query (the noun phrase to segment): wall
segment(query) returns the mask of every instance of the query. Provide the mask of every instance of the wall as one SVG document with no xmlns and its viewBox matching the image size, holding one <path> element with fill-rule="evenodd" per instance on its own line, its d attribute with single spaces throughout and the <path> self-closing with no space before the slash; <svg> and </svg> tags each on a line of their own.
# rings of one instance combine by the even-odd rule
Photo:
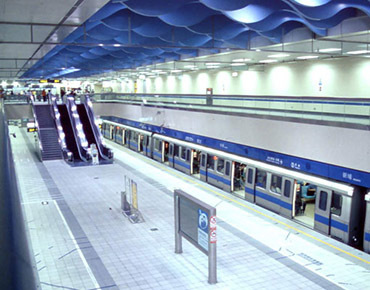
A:
<svg viewBox="0 0 370 290">
<path fill-rule="evenodd" d="M 122 118 L 192 133 L 199 135 L 237 143 L 284 154 L 358 170 L 370 173 L 370 135 L 367 131 L 355 129 L 282 121 L 229 115 L 167 109 L 133 105 L 101 103 L 94 103 L 94 111 L 97 115 L 106 116 L 114 116 Z"/>
<path fill-rule="evenodd" d="M 262 71 L 256 71 L 252 68 L 248 71 L 238 72 L 238 77 L 233 77 L 230 71 L 205 71 L 189 73 L 180 75 L 162 76 L 154 78 L 147 78 L 145 87 L 143 84 L 145 80 L 138 80 L 138 93 L 144 93 L 144 86 L 147 93 L 192 94 L 205 94 L 206 88 L 212 87 L 215 94 L 258 95 L 312 96 L 355 97 L 368 97 L 370 89 L 370 58 L 361 58 L 351 57 L 351 58 L 314 61 L 303 61 L 294 63 L 276 64 L 272 64 L 258 68 Z M 127 89 L 121 92 L 128 92 L 131 90 Z"/>
</svg>

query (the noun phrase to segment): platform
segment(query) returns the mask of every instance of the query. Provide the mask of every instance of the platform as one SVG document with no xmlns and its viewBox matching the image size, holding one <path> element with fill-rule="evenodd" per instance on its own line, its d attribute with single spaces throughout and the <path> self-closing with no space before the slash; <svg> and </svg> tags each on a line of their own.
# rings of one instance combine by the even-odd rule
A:
<svg viewBox="0 0 370 290">
<path fill-rule="evenodd" d="M 107 142 L 110 147 L 114 149 L 115 163 L 111 165 L 80 167 L 70 167 L 63 161 L 40 162 L 35 152 L 34 136 L 24 129 L 12 126 L 8 129 L 18 137 L 11 139 L 22 202 L 40 283 L 42 289 L 239 289 L 370 289 L 370 256 L 261 208 L 230 195 L 209 185 L 115 144 Z M 216 207 L 218 219 L 218 233 L 217 252 L 218 284 L 212 285 L 207 283 L 208 265 L 207 257 L 187 242 L 183 242 L 184 254 L 174 254 L 174 224 L 173 191 L 176 187 Z M 138 203 L 145 222 L 133 225 L 123 215 L 120 209 L 120 192 L 124 190 L 124 175 L 136 181 L 138 185 Z"/>
</svg>

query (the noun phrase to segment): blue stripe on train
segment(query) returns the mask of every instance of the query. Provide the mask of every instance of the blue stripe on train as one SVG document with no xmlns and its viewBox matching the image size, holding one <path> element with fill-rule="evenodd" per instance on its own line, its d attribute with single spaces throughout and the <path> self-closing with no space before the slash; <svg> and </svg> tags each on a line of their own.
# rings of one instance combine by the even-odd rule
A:
<svg viewBox="0 0 370 290">
<path fill-rule="evenodd" d="M 174 159 L 175 164 L 176 164 L 180 166 L 184 167 L 188 169 L 190 169 L 190 164 L 187 163 L 176 159 Z"/>
<path fill-rule="evenodd" d="M 153 125 L 146 124 L 116 117 L 106 116 L 103 119 L 146 130 L 182 140 L 191 142 L 239 155 L 269 163 L 276 164 L 283 167 L 326 177 L 366 187 L 370 187 L 370 173 L 360 171 L 341 167 L 316 161 L 308 160 L 303 158 L 291 156 L 261 149 L 211 138 L 176 130 Z"/>
<path fill-rule="evenodd" d="M 209 170 L 207 173 L 208 177 L 209 177 L 218 181 L 222 182 L 227 185 L 231 186 L 231 181 L 227 179 L 221 177 L 209 172 Z M 206 175 L 206 171 L 205 171 L 201 169 L 200 171 L 200 175 Z"/>
<path fill-rule="evenodd" d="M 366 241 L 370 242 L 370 233 L 365 232 L 365 241 Z"/>
<path fill-rule="evenodd" d="M 338 229 L 344 232 L 348 232 L 348 225 L 340 222 L 339 221 L 331 220 L 330 222 L 330 226 L 334 228 Z M 319 222 L 328 226 L 329 226 L 329 219 L 326 217 L 320 215 L 316 213 L 315 214 L 315 221 Z"/>
<path fill-rule="evenodd" d="M 154 155 L 158 157 L 162 158 L 162 154 L 155 151 L 154 150 L 153 155 Z"/>
<path fill-rule="evenodd" d="M 256 196 L 268 201 L 276 204 L 282 207 L 291 211 L 292 211 L 292 205 L 289 203 L 283 201 L 276 197 L 271 196 L 265 193 L 261 192 L 257 190 L 256 191 Z"/>
</svg>

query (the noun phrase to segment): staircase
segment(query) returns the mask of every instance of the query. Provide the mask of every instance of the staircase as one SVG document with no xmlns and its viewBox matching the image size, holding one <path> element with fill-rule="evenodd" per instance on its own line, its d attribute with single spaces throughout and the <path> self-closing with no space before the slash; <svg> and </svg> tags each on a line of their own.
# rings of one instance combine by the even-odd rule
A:
<svg viewBox="0 0 370 290">
<path fill-rule="evenodd" d="M 34 105 L 34 110 L 38 125 L 39 135 L 40 141 L 42 146 L 41 155 L 43 161 L 50 160 L 62 159 L 62 154 L 60 146 L 58 140 L 58 135 L 53 118 L 51 114 L 50 105 Z"/>
<path fill-rule="evenodd" d="M 62 156 L 59 142 L 58 141 L 58 136 L 57 132 L 55 128 L 51 128 L 49 129 L 40 129 L 39 134 L 40 132 L 40 139 L 42 146 L 41 156 L 43 161 L 47 160 L 51 160 L 62 159 Z"/>
</svg>

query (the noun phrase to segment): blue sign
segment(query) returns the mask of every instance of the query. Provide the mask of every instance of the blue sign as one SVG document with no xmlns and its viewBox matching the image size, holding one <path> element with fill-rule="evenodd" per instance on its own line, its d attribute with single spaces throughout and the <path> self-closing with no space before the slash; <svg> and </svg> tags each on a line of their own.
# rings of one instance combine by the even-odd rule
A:
<svg viewBox="0 0 370 290">
<path fill-rule="evenodd" d="M 208 226 L 209 228 L 208 221 L 208 213 L 200 209 L 198 209 L 198 242 L 199 246 L 200 246 L 207 251 L 208 251 L 208 231 L 209 233 Z"/>
</svg>

